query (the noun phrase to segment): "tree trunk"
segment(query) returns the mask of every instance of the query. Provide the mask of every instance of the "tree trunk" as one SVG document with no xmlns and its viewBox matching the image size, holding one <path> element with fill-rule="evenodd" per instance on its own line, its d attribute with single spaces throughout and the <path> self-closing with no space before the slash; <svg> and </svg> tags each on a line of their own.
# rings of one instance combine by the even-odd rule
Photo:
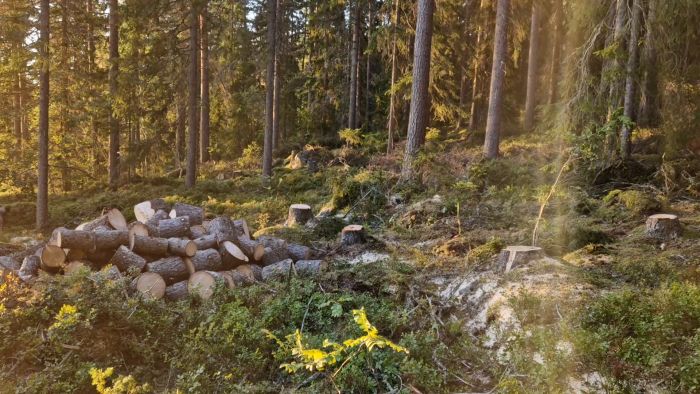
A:
<svg viewBox="0 0 700 394">
<path fill-rule="evenodd" d="M 654 126 L 658 124 L 660 106 L 658 68 L 656 34 L 658 30 L 656 14 L 657 12 L 657 0 L 649 0 L 648 7 L 648 12 L 645 25 L 646 33 L 645 32 L 643 55 L 643 63 L 644 71 L 642 81 L 642 97 L 638 120 L 639 125 L 643 127 Z"/>
<path fill-rule="evenodd" d="M 49 20 L 50 6 L 48 0 L 40 0 L 39 35 L 39 52 L 40 62 L 39 83 L 40 87 L 38 148 L 39 152 L 38 159 L 38 180 L 36 210 L 36 229 L 44 229 L 48 223 L 48 183 L 49 169 L 48 165 L 49 143 L 49 29 Z"/>
<path fill-rule="evenodd" d="M 187 188 L 193 188 L 196 182 L 198 153 L 198 121 L 199 83 L 198 71 L 199 69 L 199 52 L 198 47 L 199 41 L 198 37 L 199 25 L 199 14 L 196 0 L 191 4 L 190 27 L 190 41 L 189 39 L 190 53 L 189 78 L 188 85 L 189 97 L 188 101 L 189 109 L 189 128 L 187 158 L 187 167 L 185 184 Z"/>
<path fill-rule="evenodd" d="M 350 71 L 349 101 L 348 116 L 348 128 L 353 129 L 357 128 L 357 99 L 358 81 L 359 57 L 360 23 L 360 5 L 359 0 L 355 0 L 352 19 L 352 34 L 350 54 Z"/>
<path fill-rule="evenodd" d="M 115 112 L 114 104 L 116 100 L 118 86 L 117 82 L 119 71 L 119 25 L 118 0 L 110 0 L 109 4 L 110 8 L 109 21 L 109 57 L 110 61 L 109 74 L 109 89 L 110 93 L 109 104 L 109 128 L 110 132 L 109 153 L 109 182 L 111 190 L 116 190 L 119 184 L 120 160 L 120 141 L 119 143 L 120 133 L 119 120 Z"/>
<path fill-rule="evenodd" d="M 370 55 L 369 49 L 371 45 L 373 25 L 374 23 L 374 13 L 372 7 L 372 0 L 368 4 L 368 18 L 367 39 L 366 62 L 365 91 L 365 114 L 364 127 L 369 130 L 370 126 L 372 105 L 371 80 L 372 73 L 371 62 L 372 58 Z"/>
<path fill-rule="evenodd" d="M 532 10 L 530 32 L 530 40 L 528 60 L 527 89 L 524 122 L 524 128 L 527 130 L 532 130 L 534 123 L 538 88 L 540 39 L 539 29 L 541 16 L 541 7 L 537 4 L 533 2 Z"/>
<path fill-rule="evenodd" d="M 22 114 L 21 91 L 20 73 L 16 73 L 15 75 L 13 99 L 13 126 L 15 141 L 16 144 L 14 148 L 15 149 L 16 157 L 21 157 L 22 153 Z"/>
<path fill-rule="evenodd" d="M 194 256 L 185 259 L 185 262 L 191 275 L 193 272 L 205 270 L 216 271 L 222 269 L 223 265 L 221 256 L 217 250 L 213 249 L 204 249 L 196 252 Z"/>
<path fill-rule="evenodd" d="M 177 121 L 175 139 L 175 159 L 177 167 L 181 169 L 182 167 L 182 163 L 185 153 L 185 133 L 187 117 L 187 113 L 185 101 L 182 95 L 178 93 L 176 98 L 177 104 Z"/>
<path fill-rule="evenodd" d="M 397 117 L 396 113 L 397 109 L 395 88 L 397 76 L 397 34 L 399 18 L 399 0 L 393 0 L 395 3 L 394 8 L 392 34 L 391 74 L 390 93 L 390 101 L 388 127 L 388 131 L 387 154 L 392 152 L 394 147 L 394 136 L 397 125 Z"/>
<path fill-rule="evenodd" d="M 273 98 L 273 134 L 272 138 L 273 150 L 277 148 L 280 135 L 280 108 L 281 92 L 280 59 L 279 46 L 276 42 L 274 66 Z M 279 39 L 275 40 L 279 42 Z"/>
<path fill-rule="evenodd" d="M 493 59 L 488 112 L 486 130 L 484 149 L 484 154 L 486 158 L 492 159 L 497 157 L 499 153 L 499 146 L 502 110 L 503 93 L 505 73 L 507 58 L 507 35 L 509 4 L 509 0 L 498 0 L 495 31 Z"/>
<path fill-rule="evenodd" d="M 208 25 L 207 27 L 208 11 L 207 6 L 205 1 L 200 17 L 200 30 L 201 36 L 200 41 L 201 49 L 201 79 L 200 83 L 201 101 L 200 130 L 200 162 L 208 162 L 210 158 L 209 148 L 210 144 L 210 124 L 209 87 L 209 58 L 208 35 Z"/>
<path fill-rule="evenodd" d="M 477 127 L 477 107 L 481 100 L 480 91 L 481 93 L 481 85 L 479 76 L 483 56 L 482 41 L 484 41 L 484 30 L 481 23 L 479 23 L 477 28 L 476 49 L 476 54 L 474 59 L 472 89 L 472 95 L 470 111 L 469 130 L 473 133 Z M 485 0 L 481 0 L 479 8 L 480 13 L 484 13 Z"/>
<path fill-rule="evenodd" d="M 110 261 L 111 264 L 117 267 L 122 271 L 127 271 L 130 269 L 134 269 L 139 272 L 143 271 L 143 270 L 147 263 L 145 259 L 137 254 L 131 251 L 128 247 L 124 246 L 120 246 L 116 251 Z"/>
<path fill-rule="evenodd" d="M 266 118 L 264 139 L 262 173 L 264 180 L 268 180 L 272 175 L 273 126 L 274 120 L 273 108 L 274 106 L 274 82 L 275 66 L 276 48 L 275 44 L 276 38 L 276 24 L 277 0 L 268 0 L 267 30 L 268 50 L 267 66 L 266 85 Z"/>
<path fill-rule="evenodd" d="M 435 4 L 433 0 L 419 0 L 416 33 L 414 48 L 413 77 L 411 103 L 409 115 L 409 121 L 407 142 L 402 169 L 402 179 L 407 180 L 414 176 L 414 161 L 424 141 L 426 128 L 429 120 L 429 107 L 430 103 L 429 90 L 430 69 L 432 42 L 433 16 Z"/>
<path fill-rule="evenodd" d="M 613 71 L 616 72 L 622 68 L 620 56 L 624 39 L 624 32 L 627 15 L 627 0 L 617 0 L 614 29 L 613 34 L 613 40 L 612 45 L 616 45 L 616 53 L 614 57 Z M 621 97 L 620 92 L 621 88 L 619 78 L 616 78 L 610 83 L 609 94 L 608 120 L 610 120 L 613 112 L 620 107 L 621 101 Z"/>
<path fill-rule="evenodd" d="M 170 256 L 151 262 L 146 265 L 146 271 L 156 273 L 161 276 L 167 285 L 172 284 L 187 279 L 189 273 L 186 265 L 182 257 L 176 256 Z"/>
<path fill-rule="evenodd" d="M 555 28 L 554 37 L 554 45 L 551 58 L 551 66 L 549 80 L 549 85 L 548 104 L 552 105 L 558 101 L 559 77 L 561 62 L 561 54 L 563 42 L 564 26 L 563 27 L 564 17 L 561 1 L 560 0 L 555 4 L 554 19 Z"/>
<path fill-rule="evenodd" d="M 642 14 L 642 5 L 640 0 L 634 0 L 633 3 L 631 27 L 628 45 L 628 59 L 626 69 L 626 80 L 624 100 L 624 116 L 630 120 L 634 120 L 634 109 L 636 94 L 635 81 L 638 69 L 639 58 L 638 54 L 640 29 Z M 629 160 L 631 153 L 631 132 L 632 130 L 630 125 L 623 125 L 620 138 L 621 150 L 621 156 L 623 160 Z"/>
</svg>

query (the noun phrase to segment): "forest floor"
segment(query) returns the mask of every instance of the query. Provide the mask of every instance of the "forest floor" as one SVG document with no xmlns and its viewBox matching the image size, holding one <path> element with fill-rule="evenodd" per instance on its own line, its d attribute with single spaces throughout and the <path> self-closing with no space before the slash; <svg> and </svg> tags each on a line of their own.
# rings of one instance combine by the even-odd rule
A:
<svg viewBox="0 0 700 394">
<path fill-rule="evenodd" d="M 269 187 L 263 186 L 256 172 L 234 171 L 234 163 L 207 164 L 195 189 L 186 190 L 180 179 L 156 178 L 126 186 L 118 193 L 105 193 L 101 188 L 52 197 L 51 214 L 53 226 L 73 226 L 97 215 L 103 207 L 120 207 L 130 220 L 130 207 L 143 200 L 157 197 L 203 205 L 208 213 L 243 218 L 260 234 L 276 234 L 327 252 L 330 269 L 321 276 L 222 291 L 210 301 L 150 302 L 123 296 L 123 287 L 82 277 L 48 277 L 32 289 L 13 284 L 0 287 L 0 381 L 12 383 L 0 388 L 0 392 L 89 392 L 114 367 L 111 384 L 141 390 L 196 392 L 582 392 L 692 392 L 700 389 L 700 200 L 688 197 L 668 199 L 654 176 L 637 183 L 585 186 L 567 166 L 550 199 L 546 199 L 566 158 L 563 147 L 542 136 L 504 140 L 499 161 L 480 161 L 480 147 L 471 147 L 459 138 L 438 143 L 428 140 L 426 152 L 420 160 L 420 182 L 397 186 L 401 155 L 346 148 L 326 153 L 340 165 L 317 170 L 277 168 Z M 323 371 L 285 371 L 279 365 L 295 361 L 293 330 L 300 329 L 306 346 L 320 347 L 324 340 L 342 341 L 360 334 L 349 312 L 362 307 L 381 334 L 409 350 L 408 355 L 381 348 L 343 359 Z M 530 245 L 541 206 L 546 201 L 536 237 L 548 256 L 504 272 L 496 258 L 505 245 Z M 662 243 L 648 239 L 643 230 L 648 213 L 678 213 L 685 230 L 682 238 Z M 334 214 L 313 229 L 282 227 L 289 204 L 301 202 Z M 346 223 L 365 223 L 372 238 L 366 245 L 340 249 L 337 234 Z M 0 233 L 0 243 L 18 236 L 38 237 L 26 227 L 30 218 Z M 20 204 L 16 196 L 4 196 L 0 203 Z M 262 330 L 270 330 L 282 343 L 271 340 Z"/>
</svg>

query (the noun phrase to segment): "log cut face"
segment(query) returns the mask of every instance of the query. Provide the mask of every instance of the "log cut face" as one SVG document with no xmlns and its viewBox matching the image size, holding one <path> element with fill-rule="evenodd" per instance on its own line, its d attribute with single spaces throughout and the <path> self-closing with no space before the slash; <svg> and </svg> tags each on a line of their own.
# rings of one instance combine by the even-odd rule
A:
<svg viewBox="0 0 700 394">
<path fill-rule="evenodd" d="M 165 294 L 166 284 L 162 277 L 156 273 L 150 272 L 145 272 L 136 279 L 135 287 L 137 292 L 146 299 L 156 300 L 162 298 Z"/>
<path fill-rule="evenodd" d="M 292 204 L 289 209 L 288 216 L 284 226 L 304 226 L 307 222 L 313 218 L 313 212 L 311 206 L 304 204 Z"/>
<path fill-rule="evenodd" d="M 196 296 L 204 300 L 208 300 L 214 294 L 217 285 L 226 286 L 226 278 L 218 272 L 208 271 L 199 271 L 190 276 L 188 283 L 188 290 L 190 295 Z"/>
<path fill-rule="evenodd" d="M 364 228 L 362 225 L 349 225 L 344 227 L 341 233 L 340 241 L 342 246 L 349 246 L 366 242 L 366 236 Z"/>
<path fill-rule="evenodd" d="M 646 224 L 646 233 L 649 237 L 663 240 L 667 240 L 679 238 L 682 234 L 682 226 L 677 216 L 670 214 L 656 214 L 648 217 Z"/>
<path fill-rule="evenodd" d="M 157 211 L 162 210 L 167 212 L 171 209 L 166 202 L 162 199 L 153 199 L 155 200 L 146 201 L 139 203 L 134 206 L 134 212 L 136 219 L 140 222 L 145 224 L 146 222 L 154 216 Z"/>
<path fill-rule="evenodd" d="M 499 267 L 501 267 L 506 273 L 517 267 L 542 258 L 545 257 L 543 250 L 539 247 L 529 246 L 508 246 L 499 253 L 498 261 Z"/>
<path fill-rule="evenodd" d="M 65 251 L 61 248 L 57 246 L 51 245 L 47 245 L 38 251 L 37 250 L 38 255 L 41 259 L 41 268 L 45 271 L 52 273 L 58 272 L 63 266 L 66 260 Z"/>
<path fill-rule="evenodd" d="M 203 208 L 187 204 L 181 203 L 175 203 L 172 209 L 169 214 L 170 218 L 189 217 L 189 222 L 192 226 L 197 225 L 201 225 L 204 219 L 205 214 Z"/>
</svg>

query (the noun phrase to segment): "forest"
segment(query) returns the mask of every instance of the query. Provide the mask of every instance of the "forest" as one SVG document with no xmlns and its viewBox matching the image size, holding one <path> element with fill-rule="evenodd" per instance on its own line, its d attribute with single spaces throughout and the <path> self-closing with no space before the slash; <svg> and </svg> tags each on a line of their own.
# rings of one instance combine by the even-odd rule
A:
<svg viewBox="0 0 700 394">
<path fill-rule="evenodd" d="M 700 0 L 0 0 L 0 393 L 346 393 L 700 393 Z"/>
</svg>

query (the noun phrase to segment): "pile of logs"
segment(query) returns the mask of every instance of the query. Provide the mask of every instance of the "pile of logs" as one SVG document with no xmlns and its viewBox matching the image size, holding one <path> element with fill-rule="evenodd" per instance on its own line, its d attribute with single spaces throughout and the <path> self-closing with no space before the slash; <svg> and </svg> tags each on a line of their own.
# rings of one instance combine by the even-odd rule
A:
<svg viewBox="0 0 700 394">
<path fill-rule="evenodd" d="M 279 238 L 264 236 L 253 239 L 245 220 L 234 220 L 223 215 L 206 221 L 203 208 L 182 203 L 170 206 L 161 198 L 134 205 L 135 222 L 128 224 L 120 210 L 111 209 L 95 220 L 79 225 L 75 229 L 57 228 L 46 245 L 24 259 L 16 272 L 22 281 L 32 283 L 38 275 L 39 270 L 55 274 L 69 274 L 83 267 L 98 271 L 111 263 L 110 276 L 119 278 L 124 274 L 134 277 L 131 288 L 146 298 L 179 300 L 194 294 L 204 299 L 210 298 L 218 284 L 231 288 L 248 285 L 260 281 L 285 278 L 292 274 L 315 275 L 325 269 L 324 261 L 313 259 L 312 250 L 307 246 L 291 243 Z M 307 214 L 300 214 L 295 220 L 301 222 L 308 219 Z M 297 206 L 289 209 L 296 212 Z"/>
</svg>

